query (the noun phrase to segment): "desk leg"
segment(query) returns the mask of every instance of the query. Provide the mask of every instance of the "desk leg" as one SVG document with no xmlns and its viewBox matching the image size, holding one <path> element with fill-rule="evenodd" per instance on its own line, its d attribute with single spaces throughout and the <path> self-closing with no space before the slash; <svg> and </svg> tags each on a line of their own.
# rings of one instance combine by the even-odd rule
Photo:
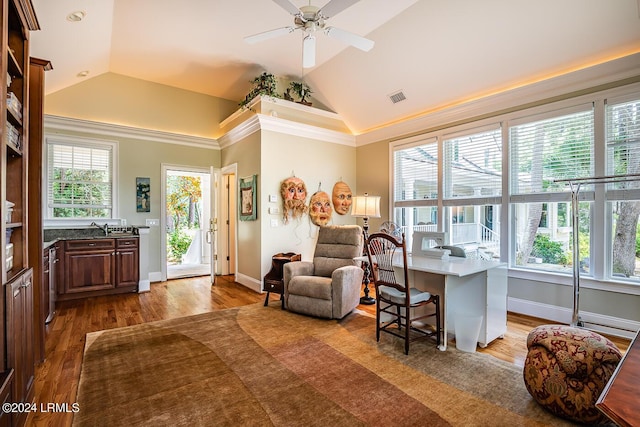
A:
<svg viewBox="0 0 640 427">
<path fill-rule="evenodd" d="M 447 278 L 448 277 L 444 276 L 444 285 L 443 294 L 441 298 L 441 308 L 440 312 L 442 325 L 442 332 L 443 336 L 441 340 L 441 345 L 438 347 L 440 351 L 447 351 L 448 332 L 447 311 L 447 302 L 449 298 L 447 294 L 448 294 Z"/>
</svg>

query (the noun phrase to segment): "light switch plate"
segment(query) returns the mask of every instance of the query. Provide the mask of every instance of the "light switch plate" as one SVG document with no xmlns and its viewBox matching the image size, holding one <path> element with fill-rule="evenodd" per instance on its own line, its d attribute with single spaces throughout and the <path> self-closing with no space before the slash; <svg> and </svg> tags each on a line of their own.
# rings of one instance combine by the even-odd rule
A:
<svg viewBox="0 0 640 427">
<path fill-rule="evenodd" d="M 146 226 L 159 226 L 159 219 L 146 219 L 145 224 L 146 222 Z"/>
<path fill-rule="evenodd" d="M 269 202 L 275 203 L 276 201 L 277 203 L 277 196 L 275 195 L 269 195 Z"/>
</svg>

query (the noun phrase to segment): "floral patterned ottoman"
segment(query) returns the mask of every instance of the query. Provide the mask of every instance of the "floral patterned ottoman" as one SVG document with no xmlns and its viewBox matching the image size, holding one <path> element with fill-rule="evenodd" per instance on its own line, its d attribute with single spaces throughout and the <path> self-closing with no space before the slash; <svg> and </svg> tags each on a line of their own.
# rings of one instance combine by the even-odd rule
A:
<svg viewBox="0 0 640 427">
<path fill-rule="evenodd" d="M 525 384 L 532 397 L 541 405 L 554 414 L 578 422 L 592 424 L 609 422 L 608 420 L 594 405 L 622 357 L 618 348 L 608 339 L 594 332 L 579 328 L 561 325 L 544 325 L 535 328 L 529 334 L 527 340 L 528 353 L 525 362 L 523 374 Z"/>
</svg>

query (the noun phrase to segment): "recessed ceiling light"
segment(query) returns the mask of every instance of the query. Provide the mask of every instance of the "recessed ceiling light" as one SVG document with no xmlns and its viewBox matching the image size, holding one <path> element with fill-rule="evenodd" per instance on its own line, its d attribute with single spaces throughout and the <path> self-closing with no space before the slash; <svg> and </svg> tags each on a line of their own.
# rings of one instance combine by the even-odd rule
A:
<svg viewBox="0 0 640 427">
<path fill-rule="evenodd" d="M 77 77 L 85 77 L 89 75 L 89 71 L 87 70 L 86 70 L 79 72 L 77 75 Z"/>
<path fill-rule="evenodd" d="M 73 22 L 78 22 L 82 21 L 85 17 L 87 12 L 83 11 L 75 11 L 70 13 L 69 13 L 66 18 L 68 21 Z"/>
</svg>

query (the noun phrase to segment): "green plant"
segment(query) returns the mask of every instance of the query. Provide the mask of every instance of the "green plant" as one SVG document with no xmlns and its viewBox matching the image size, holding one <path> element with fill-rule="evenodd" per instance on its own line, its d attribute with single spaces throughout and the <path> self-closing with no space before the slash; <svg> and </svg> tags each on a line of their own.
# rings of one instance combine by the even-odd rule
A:
<svg viewBox="0 0 640 427">
<path fill-rule="evenodd" d="M 244 100 L 239 103 L 240 107 L 245 107 L 257 96 L 265 95 L 276 98 L 280 98 L 280 95 L 276 91 L 276 77 L 270 73 L 264 72 L 251 81 L 253 87 L 250 92 L 246 95 Z"/>
<path fill-rule="evenodd" d="M 304 82 L 298 82 L 292 81 L 289 86 L 290 90 L 299 98 L 299 103 L 305 103 L 309 102 L 305 99 L 314 91 Z"/>
<path fill-rule="evenodd" d="M 559 264 L 567 264 L 567 258 L 563 251 L 561 243 L 553 241 L 547 236 L 539 233 L 535 238 L 531 255 L 542 259 L 544 263 Z"/>
<path fill-rule="evenodd" d="M 170 251 L 170 260 L 176 262 L 180 262 L 182 257 L 187 251 L 192 241 L 192 237 L 187 234 L 184 229 L 175 229 L 172 233 L 168 234 L 167 238 Z"/>
</svg>

